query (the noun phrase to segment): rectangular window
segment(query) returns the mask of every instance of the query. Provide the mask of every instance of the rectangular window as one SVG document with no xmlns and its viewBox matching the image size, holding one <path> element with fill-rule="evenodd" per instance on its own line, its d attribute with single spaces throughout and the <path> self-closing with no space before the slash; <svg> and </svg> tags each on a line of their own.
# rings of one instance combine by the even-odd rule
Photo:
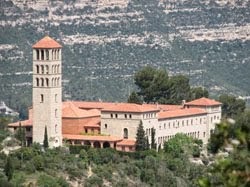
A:
<svg viewBox="0 0 250 187">
<path fill-rule="evenodd" d="M 44 101 L 44 95 L 42 93 L 40 96 L 40 103 L 43 103 Z"/>
<path fill-rule="evenodd" d="M 118 114 L 115 114 L 115 118 L 118 118 Z"/>
<path fill-rule="evenodd" d="M 127 114 L 124 114 L 124 117 L 127 118 Z"/>
</svg>

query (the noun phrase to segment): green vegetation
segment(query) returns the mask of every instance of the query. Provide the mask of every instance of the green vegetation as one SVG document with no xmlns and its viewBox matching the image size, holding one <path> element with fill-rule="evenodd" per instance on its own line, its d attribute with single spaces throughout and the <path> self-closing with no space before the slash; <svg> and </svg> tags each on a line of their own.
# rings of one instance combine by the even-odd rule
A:
<svg viewBox="0 0 250 187">
<path fill-rule="evenodd" d="M 22 128 L 21 126 L 21 122 L 19 122 L 19 126 L 15 134 L 15 138 L 21 142 L 21 146 L 25 146 L 26 142 L 25 132 L 25 128 Z"/>
<path fill-rule="evenodd" d="M 135 74 L 135 83 L 139 90 L 138 93 L 132 92 L 128 99 L 129 102 L 141 103 L 139 95 L 143 100 L 144 102 L 148 103 L 152 102 L 156 102 L 164 104 L 180 104 L 182 100 L 190 100 L 208 96 L 208 91 L 204 89 L 199 87 L 195 88 L 190 88 L 189 80 L 186 76 L 180 75 L 169 77 L 167 72 L 162 69 L 155 69 L 151 67 L 147 66 Z"/>
<path fill-rule="evenodd" d="M 43 145 L 45 149 L 49 147 L 48 137 L 47 130 L 47 126 L 45 126 L 44 136 Z"/>
<path fill-rule="evenodd" d="M 199 180 L 199 184 L 203 187 L 218 186 L 241 187 L 245 187 L 250 186 L 250 182 L 249 178 L 250 174 L 249 170 L 250 164 L 250 112 L 245 112 L 240 114 L 235 122 L 234 120 L 225 121 L 218 125 L 215 132 L 212 136 L 210 142 L 210 150 L 214 153 L 220 152 L 226 150 L 228 156 L 218 156 L 215 163 L 212 164 L 206 177 Z"/>
<path fill-rule="evenodd" d="M 246 105 L 245 101 L 241 99 L 237 99 L 236 97 L 231 95 L 224 94 L 219 97 L 219 100 L 222 104 L 222 115 L 226 118 L 230 117 L 233 118 L 244 112 Z"/>
<path fill-rule="evenodd" d="M 143 151 L 148 149 L 148 137 L 146 137 L 144 128 L 142 122 L 141 120 L 137 130 L 136 137 L 136 144 L 135 142 L 136 148 L 135 146 L 136 150 L 137 151 Z"/>
</svg>

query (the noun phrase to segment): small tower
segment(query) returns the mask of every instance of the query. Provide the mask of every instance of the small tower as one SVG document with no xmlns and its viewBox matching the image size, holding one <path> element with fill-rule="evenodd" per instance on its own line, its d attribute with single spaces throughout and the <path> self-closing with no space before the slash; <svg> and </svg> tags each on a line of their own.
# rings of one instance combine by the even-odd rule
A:
<svg viewBox="0 0 250 187">
<path fill-rule="evenodd" d="M 44 138 L 45 128 L 47 128 L 48 139 L 49 143 L 49 147 L 57 147 L 62 145 L 62 97 L 61 74 L 61 54 L 62 46 L 54 40 L 48 36 L 46 36 L 35 44 L 33 47 L 33 141 L 38 143 L 43 144 Z"/>
</svg>

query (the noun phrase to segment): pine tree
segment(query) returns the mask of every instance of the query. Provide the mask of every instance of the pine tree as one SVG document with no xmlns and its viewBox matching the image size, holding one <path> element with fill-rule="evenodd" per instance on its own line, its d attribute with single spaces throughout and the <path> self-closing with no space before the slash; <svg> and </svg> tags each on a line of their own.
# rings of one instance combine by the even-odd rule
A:
<svg viewBox="0 0 250 187">
<path fill-rule="evenodd" d="M 156 151 L 157 146 L 155 138 L 155 129 L 153 128 L 151 128 L 151 149 L 155 149 Z"/>
<path fill-rule="evenodd" d="M 48 138 L 47 130 L 47 126 L 45 126 L 44 139 L 43 144 L 44 148 L 48 148 L 49 147 Z"/>
<path fill-rule="evenodd" d="M 136 147 L 136 151 L 143 151 L 147 149 L 147 140 L 145 134 L 145 133 L 142 122 L 141 120 L 140 123 L 137 129 L 136 140 L 136 144 L 135 142 Z"/>
<path fill-rule="evenodd" d="M 12 178 L 13 176 L 14 169 L 11 158 L 12 157 L 8 156 L 7 159 L 4 169 L 5 174 L 7 177 L 9 182 Z"/>
</svg>

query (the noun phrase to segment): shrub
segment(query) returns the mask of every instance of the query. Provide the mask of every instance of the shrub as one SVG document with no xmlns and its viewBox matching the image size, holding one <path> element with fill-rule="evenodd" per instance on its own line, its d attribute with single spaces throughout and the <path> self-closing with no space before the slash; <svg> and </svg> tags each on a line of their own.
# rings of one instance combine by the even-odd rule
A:
<svg viewBox="0 0 250 187">
<path fill-rule="evenodd" d="M 82 149 L 86 150 L 87 152 L 89 150 L 90 146 L 86 145 L 70 145 L 69 148 L 70 153 L 73 154 L 79 154 Z"/>
<path fill-rule="evenodd" d="M 103 181 L 102 178 L 99 177 L 95 175 L 92 175 L 90 178 L 86 179 L 86 184 L 85 182 L 84 187 L 98 187 L 103 185 Z"/>
</svg>

